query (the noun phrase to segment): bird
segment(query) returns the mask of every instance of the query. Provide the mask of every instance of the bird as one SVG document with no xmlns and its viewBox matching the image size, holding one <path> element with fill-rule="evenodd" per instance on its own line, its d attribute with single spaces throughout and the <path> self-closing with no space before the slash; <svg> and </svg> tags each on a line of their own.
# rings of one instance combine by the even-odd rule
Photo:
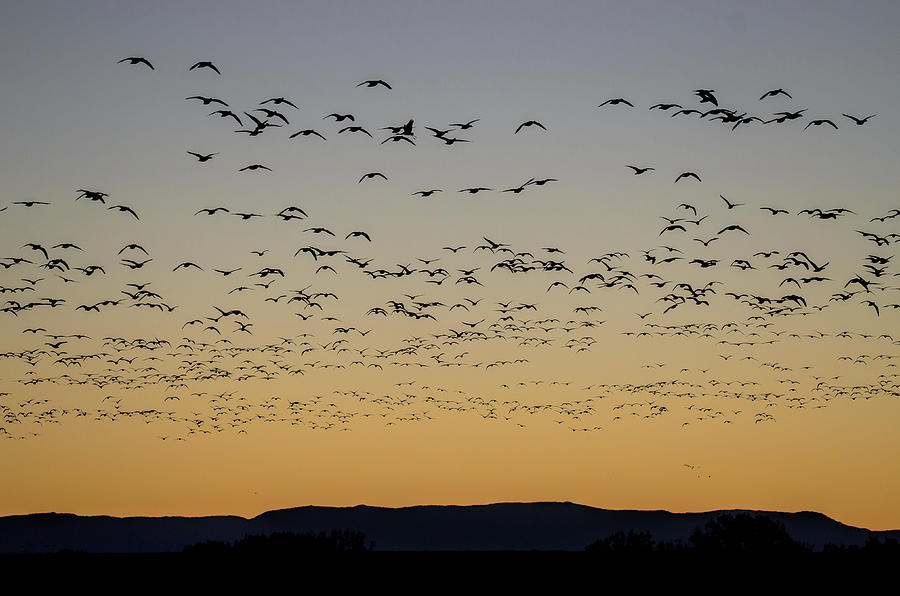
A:
<svg viewBox="0 0 900 596">
<path fill-rule="evenodd" d="M 239 172 L 248 171 L 262 170 L 273 171 L 265 165 L 260 164 L 250 164 L 238 170 Z"/>
<path fill-rule="evenodd" d="M 791 99 L 793 99 L 791 95 L 782 88 L 778 88 L 766 92 L 758 99 L 762 100 L 768 97 L 774 97 L 778 95 L 783 95 Z"/>
<path fill-rule="evenodd" d="M 138 250 L 142 251 L 145 255 L 149 255 L 148 251 L 140 245 L 131 243 L 125 246 L 117 253 L 120 255 L 127 250 Z"/>
<path fill-rule="evenodd" d="M 126 206 L 120 205 L 109 206 L 107 210 L 117 210 L 121 212 L 131 214 L 136 220 L 140 220 L 137 214 L 132 208 Z"/>
<path fill-rule="evenodd" d="M 260 105 L 264 105 L 270 103 L 277 105 L 281 105 L 283 104 L 288 105 L 296 109 L 299 109 L 299 107 L 290 101 L 283 97 L 277 97 L 271 98 L 260 102 Z"/>
<path fill-rule="evenodd" d="M 211 160 L 213 156 L 218 155 L 218 153 L 213 153 L 204 155 L 202 154 L 190 151 L 187 151 L 186 153 L 195 157 L 202 163 Z"/>
<path fill-rule="evenodd" d="M 190 66 L 188 70 L 193 70 L 202 68 L 206 68 L 214 71 L 221 76 L 221 73 L 217 67 L 210 61 L 199 61 Z"/>
<path fill-rule="evenodd" d="M 724 201 L 728 209 L 730 210 L 736 207 L 742 206 L 745 204 L 741 203 L 732 203 L 727 200 L 724 196 L 720 194 L 720 198 Z"/>
<path fill-rule="evenodd" d="M 665 232 L 678 230 L 685 231 L 686 233 L 686 228 L 679 224 L 671 224 L 673 225 L 666 226 L 659 234 L 660 237 Z"/>
<path fill-rule="evenodd" d="M 480 121 L 480 119 L 474 119 L 464 123 L 451 123 L 450 126 L 457 127 L 458 130 L 467 130 L 472 128 L 475 123 Z"/>
<path fill-rule="evenodd" d="M 237 114 L 229 110 L 217 110 L 209 114 L 209 116 L 216 115 L 220 116 L 222 118 L 232 117 L 236 120 L 239 126 L 243 126 L 243 122 Z"/>
<path fill-rule="evenodd" d="M 718 232 L 718 235 L 720 235 L 727 231 L 739 231 L 749 235 L 748 231 L 738 224 L 733 224 L 723 228 L 723 229 Z"/>
<path fill-rule="evenodd" d="M 151 70 L 155 70 L 154 66 L 147 59 L 143 57 L 134 57 L 130 57 L 124 58 L 118 61 L 118 63 L 128 62 L 132 65 L 143 64 L 150 68 Z"/>
<path fill-rule="evenodd" d="M 645 173 L 656 169 L 652 167 L 641 167 L 630 165 L 625 165 L 634 171 L 634 175 L 640 175 Z"/>
<path fill-rule="evenodd" d="M 798 119 L 803 117 L 803 112 L 807 111 L 806 109 L 802 109 L 794 112 L 779 112 L 772 115 L 777 116 L 777 117 L 773 119 L 765 122 L 768 123 L 775 122 L 779 123 L 783 123 L 788 120 Z"/>
<path fill-rule="evenodd" d="M 357 132 L 361 132 L 373 138 L 371 134 L 367 130 L 360 126 L 349 126 L 339 130 L 338 133 L 339 134 L 346 132 L 356 133 Z"/>
<path fill-rule="evenodd" d="M 691 177 L 695 178 L 698 182 L 701 182 L 701 179 L 696 173 L 692 172 L 682 172 L 675 180 L 676 184 L 679 180 L 684 179 Z"/>
<path fill-rule="evenodd" d="M 547 130 L 545 126 L 539 122 L 535 120 L 528 120 L 519 125 L 516 129 L 514 134 L 516 134 L 525 127 L 529 127 L 536 126 L 546 131 Z"/>
<path fill-rule="evenodd" d="M 222 207 L 217 207 L 213 208 L 206 208 L 198 210 L 194 215 L 198 215 L 202 214 L 209 215 L 214 215 L 219 212 L 230 213 L 229 209 Z"/>
<path fill-rule="evenodd" d="M 356 87 L 366 86 L 370 88 L 378 86 L 382 86 L 388 89 L 392 89 L 392 87 L 386 82 L 382 80 L 366 80 L 356 85 Z"/>
<path fill-rule="evenodd" d="M 813 120 L 808 123 L 804 128 L 804 130 L 808 129 L 811 126 L 819 126 L 825 124 L 832 126 L 836 130 L 838 129 L 837 125 L 829 119 L 816 119 L 818 120 Z"/>
<path fill-rule="evenodd" d="M 716 106 L 719 106 L 717 99 L 714 95 L 715 91 L 710 89 L 698 89 L 693 92 L 700 98 L 700 103 L 711 103 Z"/>
<path fill-rule="evenodd" d="M 876 116 L 875 114 L 861 118 L 857 117 L 844 113 L 842 115 L 851 120 L 858 125 L 862 125 L 866 123 L 870 119 Z"/>
<path fill-rule="evenodd" d="M 657 109 L 662 111 L 666 111 L 673 108 L 677 108 L 682 109 L 681 105 L 673 103 L 659 103 L 649 107 L 650 110 Z"/>
<path fill-rule="evenodd" d="M 186 100 L 196 99 L 201 101 L 205 105 L 209 105 L 212 103 L 216 103 L 220 104 L 225 107 L 229 107 L 227 103 L 221 99 L 210 97 L 206 97 L 197 95 L 195 96 L 187 97 Z"/>
<path fill-rule="evenodd" d="M 400 141 L 404 141 L 410 144 L 415 146 L 416 144 L 409 136 L 405 135 L 392 135 L 380 143 L 381 144 L 387 143 L 389 141 L 396 142 Z"/>
<path fill-rule="evenodd" d="M 272 110 L 267 108 L 258 108 L 254 111 L 262 112 L 266 118 L 277 118 L 282 120 L 285 124 L 289 124 L 289 122 L 285 116 L 281 113 L 276 110 Z"/>
<path fill-rule="evenodd" d="M 626 99 L 620 98 L 612 98 L 614 99 L 609 99 L 600 104 L 598 107 L 602 107 L 606 105 L 615 105 L 624 104 L 634 108 L 634 105 Z"/>
<path fill-rule="evenodd" d="M 350 120 L 348 121 L 355 122 L 355 117 L 351 114 L 344 114 L 332 113 L 326 116 L 322 119 L 334 118 L 336 122 L 341 122 L 345 120 Z"/>
<path fill-rule="evenodd" d="M 385 180 L 388 180 L 384 174 L 380 172 L 372 172 L 364 174 L 359 180 L 358 183 L 360 183 L 366 179 L 370 179 L 376 177 L 380 177 Z"/>
<path fill-rule="evenodd" d="M 291 139 L 301 135 L 304 136 L 314 135 L 319 137 L 323 140 L 327 140 L 324 136 L 318 132 L 312 129 L 304 129 L 306 130 L 301 130 L 289 136 Z"/>
</svg>

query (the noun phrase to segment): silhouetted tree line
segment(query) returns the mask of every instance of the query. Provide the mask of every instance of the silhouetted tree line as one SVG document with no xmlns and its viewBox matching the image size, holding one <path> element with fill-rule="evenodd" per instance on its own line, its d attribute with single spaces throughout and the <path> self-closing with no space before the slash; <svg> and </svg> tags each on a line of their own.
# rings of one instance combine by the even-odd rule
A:
<svg viewBox="0 0 900 596">
<path fill-rule="evenodd" d="M 842 545 L 826 544 L 822 552 L 843 553 L 857 553 L 863 555 L 883 555 L 900 556 L 900 541 L 891 537 L 886 537 L 870 536 L 862 546 L 856 545 Z"/>
<path fill-rule="evenodd" d="M 764 515 L 742 514 L 721 514 L 693 532 L 687 543 L 680 541 L 656 541 L 650 532 L 620 531 L 588 545 L 585 550 L 596 553 L 623 554 L 675 553 L 717 554 L 798 554 L 812 551 L 812 547 L 794 540 L 787 531 L 783 524 Z M 900 543 L 895 539 L 888 537 L 881 539 L 872 535 L 863 546 L 839 546 L 828 544 L 823 550 L 827 552 L 837 552 L 869 554 L 900 554 Z"/>
<path fill-rule="evenodd" d="M 200 542 L 183 547 L 183 552 L 187 554 L 209 556 L 261 556 L 265 557 L 319 554 L 335 554 L 368 552 L 374 548 L 374 542 L 367 543 L 364 532 L 345 530 L 333 530 L 328 533 L 324 532 L 314 533 L 277 532 L 270 534 L 249 535 L 235 542 L 211 541 Z"/>
</svg>

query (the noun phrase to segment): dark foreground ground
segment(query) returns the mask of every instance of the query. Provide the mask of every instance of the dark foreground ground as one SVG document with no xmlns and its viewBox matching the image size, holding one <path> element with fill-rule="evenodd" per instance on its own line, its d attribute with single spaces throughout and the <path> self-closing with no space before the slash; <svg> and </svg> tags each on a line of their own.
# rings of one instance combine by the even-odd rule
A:
<svg viewBox="0 0 900 596">
<path fill-rule="evenodd" d="M 685 587 L 693 591 L 796 590 L 825 589 L 846 591 L 856 594 L 895 585 L 898 562 L 895 557 L 868 556 L 857 553 L 805 553 L 801 555 L 728 557 L 675 554 L 601 555 L 585 552 L 375 552 L 297 558 L 285 557 L 198 556 L 181 553 L 113 554 L 64 553 L 27 555 L 0 555 L 0 574 L 25 580 L 34 588 L 47 588 L 58 585 L 122 589 L 204 589 L 289 589 L 296 592 L 311 588 L 344 590 L 379 586 L 432 593 L 463 589 L 472 591 L 546 588 L 556 593 L 589 592 L 596 593 L 626 589 L 641 592 Z"/>
</svg>

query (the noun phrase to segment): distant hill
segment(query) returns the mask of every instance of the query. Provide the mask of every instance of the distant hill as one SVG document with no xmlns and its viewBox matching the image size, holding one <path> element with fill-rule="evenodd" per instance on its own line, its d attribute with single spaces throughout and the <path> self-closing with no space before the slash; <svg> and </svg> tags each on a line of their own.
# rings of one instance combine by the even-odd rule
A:
<svg viewBox="0 0 900 596">
<path fill-rule="evenodd" d="M 656 540 L 687 541 L 694 530 L 722 513 L 741 513 L 762 514 L 782 523 L 794 539 L 820 550 L 826 543 L 841 545 L 861 545 L 871 536 L 890 536 L 900 540 L 900 531 L 876 532 L 846 525 L 816 512 L 793 513 L 738 510 L 727 510 L 698 513 L 672 513 L 665 511 L 608 510 L 565 502 L 541 502 L 537 503 L 505 503 L 465 506 L 418 506 L 398 508 L 359 506 L 342 508 L 310 506 L 270 511 L 249 519 L 236 516 L 184 517 L 142 517 L 80 516 L 72 514 L 47 513 L 0 517 L 0 553 L 34 553 L 73 550 L 102 553 L 168 552 L 179 551 L 186 545 L 208 540 L 233 541 L 248 535 L 286 531 L 295 532 L 325 532 L 335 529 L 362 531 L 378 550 L 403 551 L 474 551 L 583 550 L 586 545 L 619 531 L 649 531 Z"/>
</svg>

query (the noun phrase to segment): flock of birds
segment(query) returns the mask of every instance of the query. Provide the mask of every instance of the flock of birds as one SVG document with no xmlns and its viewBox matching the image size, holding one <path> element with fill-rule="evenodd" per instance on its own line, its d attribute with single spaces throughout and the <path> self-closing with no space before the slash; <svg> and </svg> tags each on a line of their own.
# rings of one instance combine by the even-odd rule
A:
<svg viewBox="0 0 900 596">
<path fill-rule="evenodd" d="M 563 245 L 516 245 L 491 233 L 473 234 L 462 243 L 409 254 L 402 264 L 378 258 L 376 233 L 317 222 L 313 206 L 290 205 L 273 214 L 211 205 L 182 214 L 193 222 L 230 218 L 287 222 L 306 239 L 286 255 L 261 245 L 245 255 L 254 266 L 224 266 L 191 260 L 164 262 L 149 245 L 134 242 L 96 252 L 64 238 L 37 237 L 21 246 L 2 246 L 0 285 L 5 341 L 20 345 L 0 355 L 0 439 L 32 440 L 54 425 L 81 419 L 102 422 L 134 420 L 157 426 L 163 441 L 182 441 L 208 434 L 248 432 L 264 423 L 281 423 L 313 430 L 349 431 L 363 423 L 391 425 L 425 422 L 439 416 L 464 416 L 523 429 L 541 423 L 574 432 L 598 432 L 627 420 L 665 420 L 684 429 L 706 424 L 772 424 L 783 410 L 824 408 L 832 401 L 899 397 L 895 328 L 900 301 L 894 257 L 900 209 L 868 214 L 864 207 L 811 206 L 798 211 L 697 190 L 697 200 L 672 206 L 645 236 L 651 246 L 640 251 L 606 250 L 581 261 L 569 258 Z M 361 125 L 353 114 L 331 113 L 320 118 L 332 128 L 290 128 L 299 103 L 278 95 L 242 111 L 219 98 L 193 94 L 185 99 L 215 109 L 207 114 L 237 126 L 234 132 L 254 137 L 287 127 L 290 137 L 326 142 L 333 135 L 384 136 L 379 142 L 416 146 L 421 132 L 414 119 L 374 129 Z M 645 380 L 584 383 L 535 372 L 534 363 L 563 358 L 589 370 L 612 344 L 650 340 L 716 346 L 715 362 L 684 367 L 675 362 L 686 344 L 642 365 Z M 716 90 L 697 89 L 696 104 L 656 103 L 649 110 L 730 126 L 781 125 L 806 118 L 807 109 L 793 107 L 764 116 L 721 105 Z M 862 252 L 858 260 L 796 246 L 774 248 L 761 226 L 778 225 L 820 226 L 821 233 L 850 236 Z M 94 335 L 97 318 L 123 312 L 161 328 L 177 319 L 180 336 Z M 850 375 L 772 355 L 787 342 L 827 343 L 836 351 L 833 366 L 849 366 Z M 101 188 L 73 188 L 72 201 L 142 225 L 142 207 L 121 202 Z M 409 194 L 424 200 L 439 193 L 520 193 L 560 181 L 534 177 L 510 187 L 423 188 Z M 481 119 L 466 118 L 450 124 L 421 127 L 431 139 L 449 146 L 469 142 Z M 203 285 L 210 304 L 176 304 L 164 290 L 189 281 Z M 425 381 L 411 370 L 453 370 L 458 387 Z M 864 316 L 884 320 L 884 333 L 862 333 L 843 323 Z M 18 200 L 0 208 L 8 218 L 17 209 L 52 210 L 51 200 Z M 307 393 L 302 378 L 331 371 L 330 391 Z M 339 278 L 371 289 L 351 300 L 334 290 Z M 511 134 L 550 133 L 546 124 L 530 119 L 510 128 Z M 794 99 L 780 87 L 761 94 L 758 105 Z M 701 174 L 688 170 L 673 177 L 676 184 L 704 185 Z M 619 96 L 599 103 L 601 109 L 636 109 L 632 102 Z M 623 175 L 652 176 L 655 166 L 623 164 Z M 839 126 L 833 117 L 810 118 L 800 130 Z M 187 148 L 186 153 L 204 168 L 219 155 Z M 375 171 L 360 175 L 358 184 L 389 181 L 386 173 Z M 118 62 L 155 71 L 148 59 L 134 55 Z M 739 361 L 759 372 L 738 379 L 730 365 Z M 223 74 L 212 61 L 197 61 L 188 69 Z M 355 86 L 392 92 L 388 82 L 372 79 Z M 66 311 L 66 329 L 44 325 L 58 311 Z M 463 388 L 474 375 L 494 388 L 474 391 Z M 874 116 L 842 115 L 853 126 L 867 125 Z M 507 296 L 513 276 L 531 290 Z M 240 172 L 272 172 L 265 163 L 248 163 Z M 65 396 L 76 389 L 95 399 L 73 403 Z M 274 317 L 280 331 L 275 337 L 261 329 Z M 86 286 L 98 288 L 95 300 L 82 301 Z M 280 381 L 281 395 L 270 395 L 265 384 Z M 632 312 L 609 314 L 624 300 Z M 810 322 L 839 327 L 810 330 Z"/>
</svg>

